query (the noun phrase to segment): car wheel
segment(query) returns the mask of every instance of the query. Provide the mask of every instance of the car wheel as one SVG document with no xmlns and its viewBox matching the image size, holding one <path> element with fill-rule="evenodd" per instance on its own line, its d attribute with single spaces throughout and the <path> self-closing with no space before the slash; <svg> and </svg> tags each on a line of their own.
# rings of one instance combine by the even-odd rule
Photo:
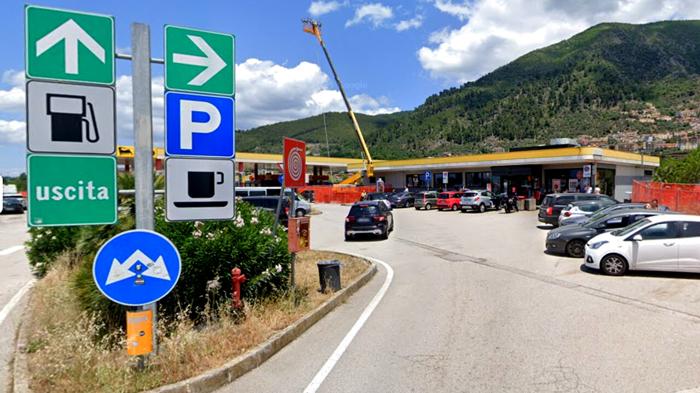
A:
<svg viewBox="0 0 700 393">
<path fill-rule="evenodd" d="M 457 207 L 459 206 L 455 204 L 453 205 L 452 206 L 452 211 L 457 211 L 459 207 Z"/>
<path fill-rule="evenodd" d="M 305 215 L 305 211 L 302 209 L 297 209 L 295 213 L 295 216 L 298 217 L 303 217 Z"/>
<path fill-rule="evenodd" d="M 346 233 L 345 236 L 345 241 L 349 241 L 352 240 L 352 235 L 350 235 Z"/>
<path fill-rule="evenodd" d="M 462 208 L 461 211 L 462 213 L 466 213 L 467 211 L 467 209 Z"/>
<path fill-rule="evenodd" d="M 484 204 L 483 203 L 479 205 L 479 211 L 480 213 L 484 213 L 486 210 L 486 208 Z"/>
<path fill-rule="evenodd" d="M 420 210 L 420 207 L 418 206 L 414 206 L 415 208 L 415 210 Z"/>
<path fill-rule="evenodd" d="M 576 258 L 582 258 L 585 253 L 585 243 L 580 240 L 572 240 L 567 243 L 566 248 L 566 253 L 570 256 Z"/>
<path fill-rule="evenodd" d="M 428 210 L 432 209 L 431 208 L 431 204 L 429 203 L 425 205 L 425 209 Z"/>
<path fill-rule="evenodd" d="M 384 240 L 388 239 L 389 233 L 388 227 L 387 227 L 384 232 L 380 235 L 380 238 Z"/>
<path fill-rule="evenodd" d="M 601 270 L 604 274 L 608 275 L 617 276 L 621 276 L 625 274 L 628 268 L 628 264 L 625 258 L 617 254 L 611 254 L 606 256 L 601 260 L 600 265 Z"/>
</svg>

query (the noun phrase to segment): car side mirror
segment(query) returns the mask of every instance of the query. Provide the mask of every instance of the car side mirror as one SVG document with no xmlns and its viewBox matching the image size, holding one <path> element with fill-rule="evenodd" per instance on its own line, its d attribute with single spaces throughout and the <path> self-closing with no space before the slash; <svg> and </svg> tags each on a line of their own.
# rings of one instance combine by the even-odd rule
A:
<svg viewBox="0 0 700 393">
<path fill-rule="evenodd" d="M 637 234 L 632 237 L 633 242 L 634 241 L 642 241 L 643 239 L 643 237 L 639 234 Z"/>
</svg>

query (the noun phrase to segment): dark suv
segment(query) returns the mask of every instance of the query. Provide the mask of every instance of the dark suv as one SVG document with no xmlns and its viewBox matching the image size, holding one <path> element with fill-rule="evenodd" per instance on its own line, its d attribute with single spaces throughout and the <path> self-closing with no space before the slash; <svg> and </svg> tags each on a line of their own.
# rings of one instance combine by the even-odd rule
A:
<svg viewBox="0 0 700 393">
<path fill-rule="evenodd" d="M 615 203 L 620 203 L 607 195 L 580 193 L 558 193 L 556 194 L 550 194 L 545 197 L 541 203 L 538 215 L 538 220 L 543 223 L 550 224 L 556 227 L 558 226 L 558 218 L 562 209 L 572 202 L 594 200 L 606 200 Z"/>
<path fill-rule="evenodd" d="M 351 240 L 355 235 L 366 234 L 378 235 L 385 240 L 394 227 L 393 216 L 390 210 L 383 201 L 362 201 L 354 204 L 351 208 L 345 220 L 345 240 Z"/>
</svg>

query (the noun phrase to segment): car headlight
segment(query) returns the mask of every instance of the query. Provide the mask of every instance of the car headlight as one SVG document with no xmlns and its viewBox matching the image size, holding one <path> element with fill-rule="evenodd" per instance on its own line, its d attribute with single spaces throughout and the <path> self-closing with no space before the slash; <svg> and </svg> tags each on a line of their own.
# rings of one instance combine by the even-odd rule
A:
<svg viewBox="0 0 700 393">
<path fill-rule="evenodd" d="M 608 243 L 608 241 L 601 241 L 593 243 L 589 246 L 593 249 L 597 249 L 604 245 Z"/>
<path fill-rule="evenodd" d="M 549 239 L 551 240 L 558 239 L 561 235 L 561 233 L 557 232 L 553 233 L 550 233 L 548 236 Z"/>
</svg>

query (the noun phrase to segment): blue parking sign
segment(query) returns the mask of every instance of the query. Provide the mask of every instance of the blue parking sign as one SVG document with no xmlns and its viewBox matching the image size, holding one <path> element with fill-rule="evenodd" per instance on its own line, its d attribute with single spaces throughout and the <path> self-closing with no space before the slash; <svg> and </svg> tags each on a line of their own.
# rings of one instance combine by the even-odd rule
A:
<svg viewBox="0 0 700 393">
<path fill-rule="evenodd" d="M 233 158 L 235 154 L 234 100 L 230 97 L 212 96 L 172 92 L 165 93 L 165 151 L 168 156 L 179 156 Z"/>
<path fill-rule="evenodd" d="M 178 251 L 171 241 L 162 235 L 153 231 L 143 230 L 131 230 L 119 234 L 113 237 L 102 246 L 96 255 L 93 266 L 93 278 L 99 290 L 108 298 L 117 303 L 128 306 L 141 306 L 158 301 L 170 292 L 178 281 L 181 271 L 181 259 Z"/>
</svg>

